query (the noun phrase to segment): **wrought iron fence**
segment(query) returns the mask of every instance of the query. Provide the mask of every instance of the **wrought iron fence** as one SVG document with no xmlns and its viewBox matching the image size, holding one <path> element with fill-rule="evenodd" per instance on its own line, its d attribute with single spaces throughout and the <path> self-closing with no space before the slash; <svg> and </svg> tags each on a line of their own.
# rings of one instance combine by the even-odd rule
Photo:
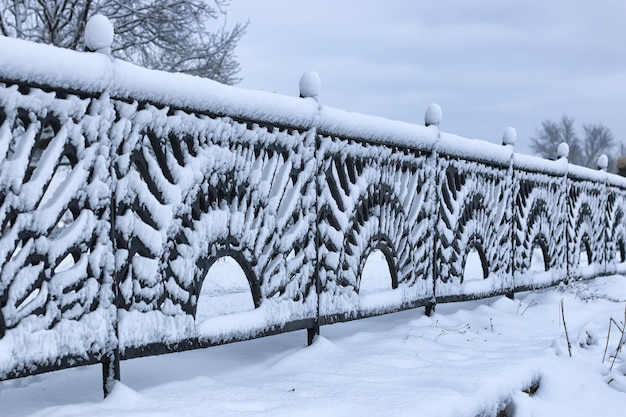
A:
<svg viewBox="0 0 626 417">
<path fill-rule="evenodd" d="M 0 381 L 80 365 L 103 363 L 105 394 L 120 377 L 119 359 L 205 347 L 306 328 L 310 341 L 321 325 L 424 306 L 429 310 L 437 303 L 480 298 L 555 285 L 563 281 L 626 272 L 625 218 L 626 181 L 615 175 L 570 165 L 565 154 L 556 162 L 514 153 L 512 131 L 505 133 L 503 146 L 464 138 L 439 131 L 440 109 L 428 108 L 425 126 L 396 122 L 334 109 L 318 104 L 316 74 L 304 74 L 300 98 L 243 90 L 192 77 L 147 70 L 95 53 L 79 53 L 0 37 L 0 325 Z M 234 258 L 245 272 L 254 306 L 252 312 L 214 317 L 197 324 L 196 311 L 203 281 L 212 264 L 225 255 Z M 362 271 L 369 254 L 376 249 L 382 251 L 392 273 L 388 289 L 375 294 L 360 294 Z M 463 272 L 469 254 L 476 252 L 483 268 L 483 278 L 465 282 Z M 531 257 L 536 250 L 544 256 L 541 271 L 531 270 Z M 51 64 L 71 60 L 71 69 Z"/>
</svg>

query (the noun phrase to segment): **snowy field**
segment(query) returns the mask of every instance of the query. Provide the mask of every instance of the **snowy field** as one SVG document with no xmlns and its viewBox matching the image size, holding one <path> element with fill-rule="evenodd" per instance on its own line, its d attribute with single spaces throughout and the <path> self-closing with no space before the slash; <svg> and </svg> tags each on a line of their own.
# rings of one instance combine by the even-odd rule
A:
<svg viewBox="0 0 626 417">
<path fill-rule="evenodd" d="M 610 318 L 623 325 L 626 302 L 626 276 L 612 276 L 541 291 L 516 294 L 515 300 L 499 297 L 478 301 L 440 305 L 430 318 L 420 309 L 324 327 L 312 346 L 307 347 L 305 330 L 256 340 L 201 350 L 121 362 L 122 380 L 109 398 L 102 400 L 100 366 L 72 369 L 0 383 L 0 416 L 9 416 L 242 416 L 546 416 L 623 416 L 626 412 L 626 355 L 613 358 L 622 333 L 613 325 L 603 364 Z M 236 314 L 251 307 L 245 285 L 237 287 L 243 275 L 232 262 L 217 262 L 204 283 L 219 275 L 234 280 L 227 293 L 214 282 L 205 289 L 213 292 L 213 306 L 203 306 L 204 317 L 222 313 Z M 375 252 L 366 265 L 364 292 L 384 290 L 389 278 L 383 255 Z M 568 354 L 566 335 L 560 313 L 562 299 L 572 355 Z M 474 266 L 467 269 L 466 278 L 482 272 Z"/>
</svg>

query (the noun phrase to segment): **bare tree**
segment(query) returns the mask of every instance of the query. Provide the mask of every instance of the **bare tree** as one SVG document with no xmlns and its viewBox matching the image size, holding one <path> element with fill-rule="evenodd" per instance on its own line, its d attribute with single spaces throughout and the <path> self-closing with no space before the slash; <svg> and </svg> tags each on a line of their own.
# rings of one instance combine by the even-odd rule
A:
<svg viewBox="0 0 626 417">
<path fill-rule="evenodd" d="M 609 158 L 609 171 L 616 171 L 613 154 L 617 144 L 609 128 L 599 123 L 595 124 L 587 124 L 582 126 L 582 137 L 575 132 L 573 117 L 562 116 L 561 120 L 557 122 L 548 120 L 543 121 L 541 127 L 536 130 L 535 136 L 531 137 L 530 147 L 537 155 L 550 159 L 556 159 L 558 145 L 563 142 L 568 143 L 570 148 L 569 161 L 572 163 L 596 169 L 599 155 L 606 154 Z"/>
<path fill-rule="evenodd" d="M 236 23 L 230 28 L 226 27 L 226 9 L 232 0 L 22 0 L 0 0 L 0 31 L 2 35 L 26 39 L 72 49 L 84 50 L 83 40 L 86 21 L 94 14 L 101 13 L 109 18 L 115 29 L 116 34 L 112 48 L 112 55 L 146 67 L 171 71 L 178 71 L 206 77 L 228 84 L 239 82 L 237 75 L 240 69 L 234 53 L 237 43 L 246 31 L 247 23 Z"/>
<path fill-rule="evenodd" d="M 564 115 L 559 121 L 544 120 L 540 128 L 536 129 L 535 136 L 530 138 L 530 148 L 537 154 L 548 159 L 556 159 L 558 146 L 564 142 L 568 143 L 570 150 L 569 159 L 573 162 L 578 159 L 580 151 L 580 140 L 574 129 L 574 120 Z"/>
<path fill-rule="evenodd" d="M 594 168 L 596 167 L 599 156 L 603 154 L 612 154 L 606 156 L 613 157 L 613 152 L 610 152 L 616 147 L 616 143 L 612 133 L 606 126 L 599 124 L 588 124 L 583 126 L 584 139 L 581 148 L 581 165 Z"/>
</svg>

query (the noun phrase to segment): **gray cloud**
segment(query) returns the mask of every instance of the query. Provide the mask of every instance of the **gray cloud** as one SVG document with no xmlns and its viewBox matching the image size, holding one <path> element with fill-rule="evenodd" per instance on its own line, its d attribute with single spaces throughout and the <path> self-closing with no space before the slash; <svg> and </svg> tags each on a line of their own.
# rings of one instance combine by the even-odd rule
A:
<svg viewBox="0 0 626 417">
<path fill-rule="evenodd" d="M 574 117 L 578 123 L 601 122 L 610 127 L 618 139 L 626 142 L 626 128 L 623 121 L 626 102 L 626 57 L 622 43 L 626 36 L 626 2 L 603 0 L 593 2 L 559 0 L 550 2 L 535 0 L 516 2 L 499 0 L 418 2 L 408 0 L 391 2 L 344 0 L 291 1 L 269 0 L 235 0 L 229 8 L 229 22 L 250 20 L 249 30 L 237 49 L 242 66 L 243 87 L 296 95 L 299 76 L 309 69 L 317 69 L 322 79 L 321 102 L 335 107 L 418 123 L 423 122 L 423 113 L 430 102 L 438 102 L 444 110 L 443 129 L 460 135 L 498 141 L 504 128 L 511 125 L 518 129 L 519 150 L 525 151 L 527 139 L 542 120 L 558 118 L 563 114 Z"/>
</svg>

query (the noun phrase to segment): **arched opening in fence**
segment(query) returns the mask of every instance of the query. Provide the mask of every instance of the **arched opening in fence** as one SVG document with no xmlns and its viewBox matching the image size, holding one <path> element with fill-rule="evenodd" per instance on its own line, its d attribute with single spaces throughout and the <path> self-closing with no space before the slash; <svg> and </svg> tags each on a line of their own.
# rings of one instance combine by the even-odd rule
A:
<svg viewBox="0 0 626 417">
<path fill-rule="evenodd" d="M 544 272 L 549 270 L 549 257 L 546 244 L 543 238 L 537 237 L 533 243 L 531 250 L 531 254 L 529 266 L 529 271 L 535 273 Z"/>
<path fill-rule="evenodd" d="M 480 281 L 488 277 L 488 267 L 485 255 L 481 245 L 477 242 L 468 245 L 463 265 L 463 271 L 462 282 L 476 281 Z"/>
<path fill-rule="evenodd" d="M 199 292 L 196 309 L 195 321 L 197 326 L 209 318 L 240 313 L 255 310 L 255 303 L 250 284 L 247 276 L 239 262 L 230 256 L 224 256 L 217 259 L 211 266 L 206 274 Z"/>
<path fill-rule="evenodd" d="M 369 294 L 382 292 L 395 288 L 397 284 L 394 285 L 393 274 L 393 263 L 389 261 L 388 257 L 382 250 L 377 248 L 371 251 L 368 256 L 362 269 L 359 290 L 361 296 Z"/>
</svg>

